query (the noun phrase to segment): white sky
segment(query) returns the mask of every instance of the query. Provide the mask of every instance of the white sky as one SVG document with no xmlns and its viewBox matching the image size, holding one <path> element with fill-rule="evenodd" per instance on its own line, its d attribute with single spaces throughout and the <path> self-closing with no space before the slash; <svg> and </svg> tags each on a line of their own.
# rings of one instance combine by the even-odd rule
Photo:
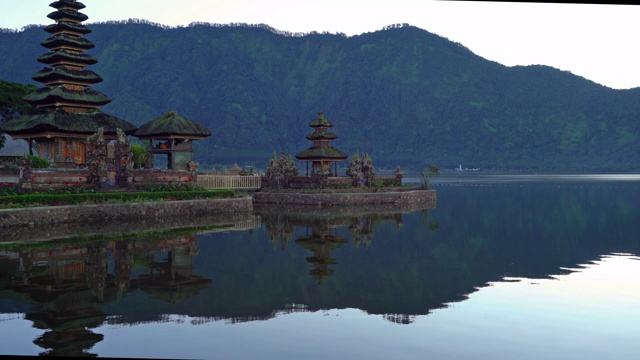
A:
<svg viewBox="0 0 640 360">
<path fill-rule="evenodd" d="M 379 30 L 388 25 L 399 23 L 407 23 L 462 44 L 478 55 L 508 66 L 538 64 L 565 70 L 614 89 L 626 89 L 640 86 L 640 51 L 637 46 L 637 37 L 640 33 L 640 5 L 630 5 L 531 3 L 468 1 L 404 0 L 144 0 L 80 0 L 87 6 L 82 12 L 89 16 L 88 25 L 92 22 L 137 18 L 172 26 L 183 25 L 196 21 L 226 24 L 234 22 L 268 25 L 279 30 L 294 32 L 324 31 L 345 33 L 350 36 Z M 0 0 L 0 28 L 19 29 L 28 24 L 49 24 L 53 22 L 45 16 L 55 9 L 48 6 L 53 0 Z"/>
</svg>

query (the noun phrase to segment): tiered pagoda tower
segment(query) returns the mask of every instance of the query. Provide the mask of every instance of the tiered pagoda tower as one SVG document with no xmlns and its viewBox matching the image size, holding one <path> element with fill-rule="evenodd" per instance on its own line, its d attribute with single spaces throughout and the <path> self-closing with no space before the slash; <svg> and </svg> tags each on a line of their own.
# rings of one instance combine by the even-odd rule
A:
<svg viewBox="0 0 640 360">
<path fill-rule="evenodd" d="M 0 126 L 3 131 L 15 138 L 21 138 L 37 144 L 38 155 L 61 167 L 71 167 L 85 163 L 87 146 L 86 138 L 102 128 L 105 140 L 116 140 L 118 127 L 128 135 L 137 130 L 136 126 L 126 121 L 99 111 L 100 107 L 109 103 L 111 99 L 90 87 L 104 80 L 86 67 L 97 63 L 96 58 L 84 52 L 95 46 L 83 36 L 92 31 L 81 23 L 89 18 L 79 11 L 86 6 L 75 0 L 58 0 L 49 5 L 57 10 L 47 16 L 56 22 L 44 28 L 51 36 L 40 44 L 51 51 L 39 57 L 38 61 L 47 65 L 44 69 L 36 73 L 32 78 L 45 86 L 23 98 L 37 109 L 25 115 L 8 121 Z"/>
<path fill-rule="evenodd" d="M 323 112 L 318 112 L 318 117 L 311 122 L 310 127 L 314 128 L 314 132 L 305 137 L 313 142 L 313 146 L 296 154 L 295 157 L 300 160 L 307 162 L 307 176 L 309 176 L 309 161 L 312 165 L 311 176 L 330 176 L 332 173 L 332 161 L 334 164 L 335 176 L 337 176 L 337 167 L 335 163 L 349 158 L 344 152 L 330 146 L 330 142 L 338 137 L 334 134 L 327 131 L 333 124 L 325 118 Z"/>
</svg>

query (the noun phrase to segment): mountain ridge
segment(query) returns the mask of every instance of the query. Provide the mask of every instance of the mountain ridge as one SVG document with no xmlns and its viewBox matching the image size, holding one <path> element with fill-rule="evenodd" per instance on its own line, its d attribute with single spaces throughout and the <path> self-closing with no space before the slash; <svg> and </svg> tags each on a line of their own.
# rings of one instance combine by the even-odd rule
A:
<svg viewBox="0 0 640 360">
<path fill-rule="evenodd" d="M 544 65 L 505 66 L 477 55 L 463 45 L 413 26 L 396 26 L 358 35 L 316 33 L 289 35 L 264 25 L 229 25 L 193 24 L 187 27 L 160 27 L 140 21 L 136 23 L 103 23 L 87 24 L 94 32 L 86 36 L 97 46 L 89 52 L 100 61 L 91 68 L 106 80 L 94 87 L 114 100 L 103 110 L 138 125 L 172 110 L 209 128 L 214 135 L 198 144 L 196 158 L 204 166 L 235 163 L 264 167 L 273 152 L 295 153 L 311 145 L 304 137 L 312 130 L 307 126 L 318 111 L 323 111 L 334 124 L 335 146 L 348 154 L 368 151 L 377 166 L 421 169 L 433 163 L 445 168 L 466 164 L 471 167 L 500 170 L 565 171 L 640 171 L 640 88 L 625 90 L 612 89 L 579 76 Z M 11 55 L 1 59 L 0 79 L 28 84 L 32 75 L 41 69 L 35 60 L 47 50 L 38 45 L 47 37 L 42 28 L 34 27 L 18 32 L 0 34 L 0 49 Z"/>
</svg>

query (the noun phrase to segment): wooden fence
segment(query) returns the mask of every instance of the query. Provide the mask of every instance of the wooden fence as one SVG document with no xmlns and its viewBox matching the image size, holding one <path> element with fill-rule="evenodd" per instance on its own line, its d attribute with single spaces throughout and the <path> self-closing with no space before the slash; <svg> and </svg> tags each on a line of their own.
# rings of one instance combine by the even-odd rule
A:
<svg viewBox="0 0 640 360">
<path fill-rule="evenodd" d="M 259 176 L 219 175 L 197 175 L 197 185 L 213 189 L 261 189 L 261 177 Z"/>
<path fill-rule="evenodd" d="M 203 230 L 198 232 L 199 235 L 220 232 L 238 231 L 242 231 L 254 229 L 257 229 L 261 227 L 261 216 L 252 216 L 250 219 L 234 223 L 233 226 L 221 228 L 207 230 Z"/>
</svg>

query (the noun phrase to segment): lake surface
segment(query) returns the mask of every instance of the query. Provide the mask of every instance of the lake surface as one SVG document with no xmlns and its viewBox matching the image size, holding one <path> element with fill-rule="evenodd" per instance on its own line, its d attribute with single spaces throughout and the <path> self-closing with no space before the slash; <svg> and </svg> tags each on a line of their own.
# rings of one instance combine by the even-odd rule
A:
<svg viewBox="0 0 640 360">
<path fill-rule="evenodd" d="M 504 175 L 458 174 L 436 177 L 431 184 L 437 192 L 437 203 L 418 209 L 363 209 L 350 211 L 258 210 L 244 218 L 196 221 L 182 227 L 134 229 L 130 226 L 119 226 L 124 233 L 81 229 L 81 237 L 67 229 L 57 236 L 55 230 L 33 229 L 37 241 L 25 242 L 25 232 L 5 232 L 0 243 L 0 355 L 96 355 L 103 357 L 201 359 L 427 359 L 636 359 L 640 351 L 640 213 L 640 175 Z"/>
</svg>

